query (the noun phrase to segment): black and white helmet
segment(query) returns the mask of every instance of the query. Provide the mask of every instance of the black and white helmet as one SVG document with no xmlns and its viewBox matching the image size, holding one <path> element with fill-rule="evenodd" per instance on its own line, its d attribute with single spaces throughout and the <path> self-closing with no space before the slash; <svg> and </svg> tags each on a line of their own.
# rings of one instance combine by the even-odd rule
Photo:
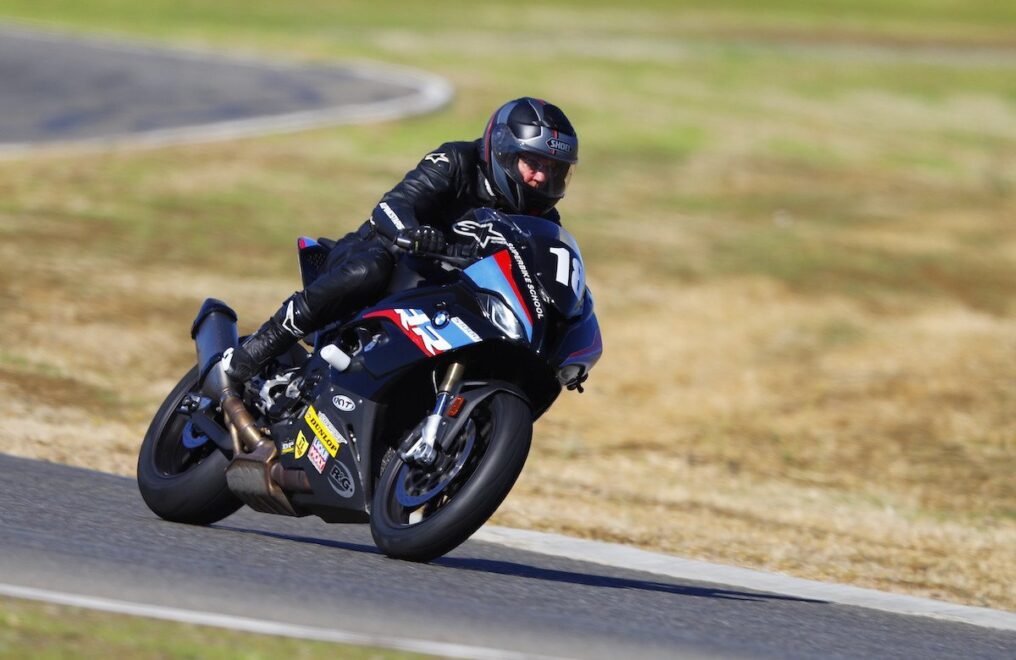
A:
<svg viewBox="0 0 1016 660">
<path fill-rule="evenodd" d="M 541 216 L 551 209 L 564 195 L 578 156 L 578 141 L 575 131 L 565 114 L 556 106 L 539 99 L 524 97 L 506 103 L 493 113 L 486 127 L 483 142 L 483 157 L 494 189 L 512 211 Z M 519 160 L 543 172 L 545 178 L 536 188 L 526 184 L 519 168 Z"/>
</svg>

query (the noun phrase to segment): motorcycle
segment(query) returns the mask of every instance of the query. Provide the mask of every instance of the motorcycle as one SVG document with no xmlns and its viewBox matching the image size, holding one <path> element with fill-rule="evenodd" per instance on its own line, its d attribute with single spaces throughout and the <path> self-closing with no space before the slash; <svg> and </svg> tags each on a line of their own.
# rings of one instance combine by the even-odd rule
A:
<svg viewBox="0 0 1016 660">
<path fill-rule="evenodd" d="M 192 326 L 198 361 L 160 405 L 141 446 L 136 475 L 146 506 L 165 520 L 204 525 L 220 521 L 246 504 L 256 511 L 291 516 L 314 515 L 333 523 L 369 523 L 375 543 L 387 556 L 424 563 L 455 549 L 485 523 L 512 489 L 530 450 L 533 423 L 553 404 L 563 388 L 579 390 L 602 352 L 602 340 L 577 243 L 565 229 L 544 219 L 481 209 L 453 226 L 454 239 L 469 247 L 470 256 L 405 254 L 397 261 L 390 288 L 383 300 L 305 338 L 312 350 L 296 345 L 245 385 L 226 377 L 222 357 L 239 343 L 235 312 L 218 299 L 205 300 Z M 328 252 L 328 242 L 302 238 L 297 241 L 304 287 L 318 275 Z"/>
</svg>

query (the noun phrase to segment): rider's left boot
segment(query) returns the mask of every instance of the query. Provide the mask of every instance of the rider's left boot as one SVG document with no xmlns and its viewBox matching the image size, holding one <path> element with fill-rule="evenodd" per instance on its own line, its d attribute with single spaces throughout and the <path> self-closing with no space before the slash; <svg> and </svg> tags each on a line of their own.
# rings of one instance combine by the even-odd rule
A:
<svg viewBox="0 0 1016 660">
<path fill-rule="evenodd" d="M 240 346 L 227 353 L 223 359 L 226 374 L 236 382 L 246 382 L 256 374 L 272 359 L 282 354 L 312 330 L 311 313 L 302 291 L 295 293 L 283 303 L 279 310 Z"/>
</svg>

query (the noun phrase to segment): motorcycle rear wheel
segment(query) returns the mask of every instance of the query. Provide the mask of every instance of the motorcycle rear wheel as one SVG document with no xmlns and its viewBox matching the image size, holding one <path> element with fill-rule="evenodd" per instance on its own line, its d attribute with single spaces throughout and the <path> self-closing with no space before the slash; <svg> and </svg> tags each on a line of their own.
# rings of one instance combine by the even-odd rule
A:
<svg viewBox="0 0 1016 660">
<path fill-rule="evenodd" d="M 200 447 L 189 449 L 183 445 L 183 430 L 187 422 L 187 416 L 177 411 L 185 395 L 196 390 L 198 386 L 198 374 L 196 366 L 185 375 L 160 406 L 145 436 L 140 450 L 137 469 L 137 481 L 143 499 L 152 512 L 167 520 L 196 525 L 207 525 L 218 521 L 232 514 L 242 506 L 242 502 L 229 491 L 225 474 L 229 461 L 210 439 Z"/>
<path fill-rule="evenodd" d="M 404 492 L 408 481 L 426 481 L 426 474 L 414 478 L 412 471 L 420 469 L 407 465 L 392 451 L 375 489 L 370 524 L 375 543 L 388 557 L 425 563 L 445 554 L 469 538 L 496 510 L 513 486 L 523 467 L 531 444 L 532 416 L 528 404 L 512 394 L 498 392 L 477 406 L 470 415 L 477 437 L 461 446 L 470 454 L 439 493 L 420 506 L 408 506 L 400 502 L 400 487 Z"/>
</svg>

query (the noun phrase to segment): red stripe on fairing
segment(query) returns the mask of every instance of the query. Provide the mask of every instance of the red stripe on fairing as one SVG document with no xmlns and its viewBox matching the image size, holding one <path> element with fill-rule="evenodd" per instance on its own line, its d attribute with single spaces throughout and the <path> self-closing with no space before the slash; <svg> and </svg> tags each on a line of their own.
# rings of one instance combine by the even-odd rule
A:
<svg viewBox="0 0 1016 660">
<path fill-rule="evenodd" d="M 405 335 L 426 355 L 433 355 L 427 349 L 421 337 L 408 328 L 403 325 L 399 314 L 392 309 L 374 311 L 364 315 L 363 318 L 385 318 L 391 321 L 402 330 Z"/>
<path fill-rule="evenodd" d="M 518 288 L 513 277 L 511 259 L 508 250 L 503 250 L 493 255 L 495 260 L 503 275 L 510 285 L 523 310 L 524 310 L 531 326 L 533 322 L 532 316 L 527 305 Z"/>
</svg>

